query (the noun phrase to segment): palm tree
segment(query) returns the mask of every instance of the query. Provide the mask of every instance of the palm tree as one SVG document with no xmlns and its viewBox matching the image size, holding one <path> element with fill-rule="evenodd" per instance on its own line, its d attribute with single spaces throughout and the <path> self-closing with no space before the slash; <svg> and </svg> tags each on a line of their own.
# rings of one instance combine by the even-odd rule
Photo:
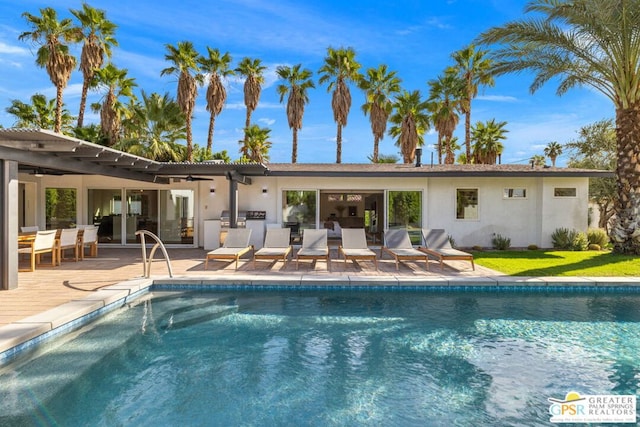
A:
<svg viewBox="0 0 640 427">
<path fill-rule="evenodd" d="M 370 121 L 372 132 L 374 136 L 374 146 L 372 160 L 373 163 L 378 163 L 379 157 L 379 143 L 386 132 L 388 119 L 392 111 L 392 97 L 399 93 L 401 80 L 396 75 L 396 71 L 388 71 L 387 66 L 383 64 L 377 68 L 369 68 L 358 84 L 361 89 L 365 91 L 366 102 L 361 107 L 365 115 L 369 114 Z"/>
<path fill-rule="evenodd" d="M 396 145 L 400 147 L 404 164 L 412 163 L 415 158 L 415 149 L 424 145 L 424 135 L 430 126 L 430 120 L 428 112 L 429 101 L 422 101 L 420 93 L 418 90 L 411 92 L 404 91 L 396 97 L 393 105 L 394 111 L 390 118 L 392 126 L 389 130 L 389 134 L 393 137 L 397 139 Z"/>
<path fill-rule="evenodd" d="M 187 155 L 185 159 L 191 163 L 193 146 L 192 135 L 192 121 L 194 108 L 197 95 L 197 85 L 202 76 L 197 73 L 200 71 L 198 64 L 199 55 L 191 42 L 187 41 L 177 42 L 177 47 L 167 43 L 166 48 L 168 52 L 165 56 L 165 60 L 170 61 L 173 65 L 162 70 L 160 75 L 174 75 L 178 76 L 177 102 L 181 109 L 184 115 L 186 127 Z"/>
<path fill-rule="evenodd" d="M 277 67 L 276 72 L 279 77 L 287 83 L 277 85 L 277 91 L 280 96 L 280 102 L 283 102 L 285 96 L 288 94 L 287 107 L 287 117 L 289 126 L 292 131 L 292 163 L 297 163 L 298 132 L 302 127 L 302 123 L 305 106 L 309 101 L 307 90 L 316 87 L 311 77 L 314 74 L 308 69 L 301 70 L 301 64 L 297 64 L 292 67 L 286 66 L 281 66 Z"/>
<path fill-rule="evenodd" d="M 332 99 L 332 105 L 334 120 L 337 124 L 337 132 L 336 141 L 337 147 L 336 156 L 336 163 L 341 163 L 342 149 L 342 127 L 347 125 L 347 120 L 351 104 L 351 96 L 347 82 L 358 82 L 360 79 L 359 70 L 361 66 L 355 59 L 355 50 L 352 48 L 344 48 L 334 49 L 330 47 L 327 50 L 327 54 L 324 65 L 319 69 L 320 78 L 318 83 L 323 84 L 329 82 L 327 89 L 329 92 L 333 90 Z"/>
<path fill-rule="evenodd" d="M 130 109 L 132 114 L 123 124 L 128 130 L 126 138 L 115 146 L 119 149 L 137 155 L 160 161 L 184 161 L 186 156 L 184 146 L 177 142 L 186 138 L 186 128 L 184 116 L 178 103 L 170 97 L 168 93 L 161 95 L 155 92 L 148 95 L 142 90 L 141 95 L 141 102 L 134 104 Z"/>
<path fill-rule="evenodd" d="M 260 59 L 253 59 L 246 57 L 241 60 L 241 61 L 235 71 L 245 77 L 244 90 L 244 101 L 246 109 L 245 132 L 249 129 L 250 128 L 252 112 L 257 108 L 261 93 L 261 86 L 264 82 L 264 76 L 263 74 L 267 66 L 263 66 Z M 245 139 L 248 136 L 245 134 Z"/>
<path fill-rule="evenodd" d="M 532 93 L 553 78 L 560 77 L 557 93 L 561 95 L 576 86 L 588 86 L 602 93 L 612 101 L 616 111 L 617 161 L 616 175 L 618 196 L 615 208 L 616 214 L 611 230 L 611 237 L 616 253 L 640 254 L 640 223 L 637 219 L 640 211 L 640 176 L 637 172 L 637 160 L 640 156 L 640 57 L 640 5 L 637 0 L 555 1 L 536 0 L 529 3 L 525 8 L 525 13 L 534 12 L 535 17 L 491 29 L 481 35 L 480 40 L 485 43 L 499 44 L 492 56 L 498 60 L 492 71 L 497 75 L 531 69 L 537 74 L 530 87 Z"/>
<path fill-rule="evenodd" d="M 84 40 L 79 67 L 83 75 L 83 84 L 78 117 L 77 126 L 82 128 L 87 97 L 88 90 L 91 85 L 95 71 L 101 68 L 103 64 L 105 56 L 111 58 L 111 47 L 119 45 L 114 37 L 116 25 L 110 21 L 106 19 L 106 14 L 104 10 L 95 9 L 84 2 L 81 10 L 70 9 L 71 13 L 77 18 L 81 25 L 82 36 Z"/>
<path fill-rule="evenodd" d="M 434 80 L 429 80 L 428 85 L 430 86 L 429 109 L 432 115 L 432 120 L 435 128 L 438 133 L 438 164 L 442 163 L 443 146 L 448 146 L 459 121 L 458 113 L 462 110 L 464 92 L 466 85 L 464 80 L 460 79 L 454 69 L 448 68 L 445 73 Z M 455 161 L 451 156 L 446 156 L 451 165 Z"/>
<path fill-rule="evenodd" d="M 474 142 L 473 159 L 475 164 L 496 164 L 501 157 L 504 147 L 501 141 L 507 138 L 505 134 L 509 131 L 504 128 L 507 122 L 496 122 L 494 118 L 486 122 L 478 122 L 471 128 L 471 137 Z"/>
<path fill-rule="evenodd" d="M 228 52 L 221 54 L 219 50 L 207 47 L 207 52 L 208 56 L 199 58 L 198 62 L 202 72 L 209 74 L 209 82 L 206 94 L 207 104 L 206 108 L 210 113 L 210 117 L 206 149 L 210 154 L 212 150 L 213 136 L 216 116 L 220 114 L 226 101 L 227 95 L 223 80 L 224 79 L 234 74 L 234 71 L 229 67 L 232 59 Z"/>
<path fill-rule="evenodd" d="M 241 144 L 240 152 L 244 160 L 259 163 L 263 163 L 268 162 L 269 158 L 268 152 L 272 144 L 269 140 L 271 130 L 267 128 L 262 128 L 257 125 L 252 125 L 247 129 L 245 129 L 245 139 L 238 142 Z"/>
<path fill-rule="evenodd" d="M 532 166 L 541 167 L 545 165 L 545 156 L 541 155 L 533 155 L 530 160 Z"/>
<path fill-rule="evenodd" d="M 94 110 L 100 111 L 100 122 L 102 131 L 108 141 L 108 146 L 113 146 L 117 143 L 121 136 L 121 126 L 124 113 L 126 109 L 120 100 L 121 97 L 134 98 L 133 88 L 137 86 L 134 79 L 127 76 L 128 71 L 125 69 L 119 69 L 110 63 L 104 67 L 95 71 L 94 77 L 97 85 L 105 86 L 107 91 L 101 104 L 94 105 Z"/>
<path fill-rule="evenodd" d="M 11 100 L 11 105 L 4 110 L 9 114 L 12 115 L 17 119 L 13 126 L 24 128 L 39 128 L 52 130 L 55 125 L 56 114 L 55 99 L 48 100 L 44 95 L 37 93 L 31 96 L 31 104 L 27 104 L 17 99 Z M 62 129 L 68 132 L 72 130 L 72 122 L 74 118 L 65 107 L 63 108 L 62 115 Z"/>
<path fill-rule="evenodd" d="M 459 51 L 455 52 L 452 56 L 455 62 L 454 68 L 465 83 L 465 89 L 461 99 L 460 107 L 465 116 L 465 137 L 466 157 L 469 161 L 471 157 L 471 102 L 477 95 L 479 85 L 493 86 L 495 82 L 493 77 L 490 72 L 493 61 L 486 56 L 487 52 L 482 50 L 476 49 L 474 45 L 470 45 Z"/>
<path fill-rule="evenodd" d="M 446 140 L 443 148 L 445 153 L 445 164 L 455 164 L 455 152 L 461 148 L 458 142 L 458 137 L 451 137 Z"/>
<path fill-rule="evenodd" d="M 562 154 L 563 150 L 561 145 L 557 142 L 553 141 L 548 144 L 544 149 L 544 154 L 545 156 L 550 158 L 553 167 L 555 167 L 557 157 L 558 157 Z"/>
<path fill-rule="evenodd" d="M 47 7 L 40 10 L 41 16 L 36 16 L 26 12 L 22 15 L 32 27 L 32 31 L 23 32 L 19 37 L 20 40 L 29 40 L 40 45 L 37 53 L 36 64 L 47 71 L 50 79 L 56 88 L 56 116 L 54 127 L 54 132 L 61 132 L 63 103 L 63 91 L 69 80 L 76 63 L 75 57 L 69 53 L 69 47 L 66 43 L 74 43 L 80 40 L 81 34 L 80 30 L 73 26 L 72 20 L 68 18 L 58 21 L 57 14 L 53 8 Z"/>
</svg>

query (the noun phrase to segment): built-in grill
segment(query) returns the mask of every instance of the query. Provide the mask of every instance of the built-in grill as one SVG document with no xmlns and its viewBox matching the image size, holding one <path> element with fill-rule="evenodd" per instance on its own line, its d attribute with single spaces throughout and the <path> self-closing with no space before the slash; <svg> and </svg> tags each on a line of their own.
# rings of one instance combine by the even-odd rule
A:
<svg viewBox="0 0 640 427">
<path fill-rule="evenodd" d="M 230 210 L 223 210 L 220 217 L 220 225 L 221 229 L 228 229 L 230 226 Z M 236 228 L 246 228 L 247 211 L 238 211 L 238 215 L 237 219 Z"/>
</svg>

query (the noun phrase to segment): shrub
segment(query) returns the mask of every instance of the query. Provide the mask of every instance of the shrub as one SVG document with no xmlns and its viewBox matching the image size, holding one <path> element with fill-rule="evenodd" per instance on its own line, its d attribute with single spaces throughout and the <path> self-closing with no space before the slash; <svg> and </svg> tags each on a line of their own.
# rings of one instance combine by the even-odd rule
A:
<svg viewBox="0 0 640 427">
<path fill-rule="evenodd" d="M 583 232 L 575 232 L 575 235 L 572 242 L 571 249 L 574 251 L 584 251 L 588 249 L 589 243 L 587 236 L 587 234 Z"/>
<path fill-rule="evenodd" d="M 594 244 L 600 246 L 601 249 L 607 246 L 609 242 L 609 238 L 605 230 L 601 229 L 589 229 L 587 232 L 587 237 L 590 244 Z"/>
<path fill-rule="evenodd" d="M 568 250 L 572 248 L 573 242 L 577 233 L 575 230 L 570 230 L 566 228 L 558 228 L 551 234 L 552 244 L 555 249 Z"/>
<path fill-rule="evenodd" d="M 528 245 L 527 249 L 530 250 L 538 250 L 539 248 L 538 246 L 534 244 L 529 244 L 531 245 Z"/>
<path fill-rule="evenodd" d="M 597 244 L 592 243 L 588 245 L 588 250 L 593 251 L 599 251 L 601 250 L 601 246 Z"/>
<path fill-rule="evenodd" d="M 474 245 L 472 248 L 472 250 L 477 251 L 482 251 L 483 249 L 483 247 L 479 245 Z"/>
<path fill-rule="evenodd" d="M 496 234 L 492 239 L 492 244 L 495 249 L 500 250 L 505 250 L 509 249 L 510 245 L 510 238 L 505 237 L 499 234 Z"/>
</svg>

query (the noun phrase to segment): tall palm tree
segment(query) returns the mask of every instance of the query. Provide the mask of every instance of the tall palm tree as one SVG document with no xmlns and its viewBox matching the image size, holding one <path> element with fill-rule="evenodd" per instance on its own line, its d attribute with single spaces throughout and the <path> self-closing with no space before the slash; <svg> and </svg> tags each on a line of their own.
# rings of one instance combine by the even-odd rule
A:
<svg viewBox="0 0 640 427">
<path fill-rule="evenodd" d="M 404 164 L 412 163 L 415 158 L 415 149 L 424 145 L 424 135 L 430 126 L 430 118 L 428 112 L 429 102 L 421 100 L 421 95 L 418 90 L 411 92 L 404 91 L 396 97 L 393 105 L 394 111 L 390 118 L 392 125 L 389 131 L 389 135 L 397 139 L 396 145 L 400 147 Z"/>
<path fill-rule="evenodd" d="M 550 158 L 553 167 L 555 167 L 556 163 L 556 159 L 561 155 L 563 151 L 562 146 L 558 142 L 552 141 L 544 148 L 544 154 L 545 156 Z"/>
<path fill-rule="evenodd" d="M 472 44 L 461 50 L 456 52 L 452 56 L 455 63 L 454 67 L 460 76 L 465 82 L 465 90 L 462 97 L 460 106 L 462 111 L 465 115 L 465 137 L 466 157 L 469 161 L 471 157 L 471 138 L 470 134 L 471 122 L 471 102 L 477 96 L 479 85 L 493 86 L 495 82 L 493 76 L 489 73 L 493 62 L 487 55 L 487 51 L 479 50 Z"/>
<path fill-rule="evenodd" d="M 9 114 L 16 118 L 15 127 L 30 128 L 53 129 L 55 125 L 56 113 L 55 99 L 48 100 L 44 95 L 37 93 L 31 96 L 31 104 L 27 104 L 17 99 L 11 100 L 11 105 L 4 110 Z M 62 129 L 69 133 L 72 129 L 72 122 L 74 118 L 65 107 L 63 108 L 62 115 Z"/>
<path fill-rule="evenodd" d="M 443 146 L 448 146 L 459 121 L 459 117 L 458 113 L 462 110 L 463 98 L 466 85 L 464 80 L 458 77 L 454 69 L 448 68 L 443 75 L 434 80 L 430 80 L 428 83 L 430 87 L 429 108 L 431 112 L 433 124 L 438 134 L 438 164 L 442 163 Z M 455 161 L 449 154 L 447 158 L 451 165 Z"/>
<path fill-rule="evenodd" d="M 81 26 L 82 36 L 84 40 L 79 67 L 83 75 L 83 84 L 77 123 L 77 127 L 83 127 L 83 122 L 88 90 L 91 85 L 95 71 L 102 67 L 105 57 L 111 58 L 111 47 L 119 45 L 114 37 L 116 25 L 110 21 L 106 19 L 106 12 L 92 7 L 84 2 L 81 10 L 70 9 L 71 13 L 77 18 Z"/>
<path fill-rule="evenodd" d="M 458 137 L 451 137 L 446 140 L 444 145 L 443 150 L 445 154 L 445 164 L 455 164 L 455 152 L 461 148 L 458 142 Z"/>
<path fill-rule="evenodd" d="M 187 161 L 191 162 L 193 145 L 192 128 L 193 111 L 194 111 L 197 94 L 197 85 L 202 78 L 199 73 L 200 69 L 198 63 L 199 54 L 195 49 L 192 43 L 188 41 L 181 41 L 175 46 L 169 44 L 165 45 L 168 52 L 165 56 L 165 60 L 170 61 L 173 65 L 162 70 L 160 75 L 174 75 L 178 76 L 177 101 L 184 115 L 186 127 L 187 157 Z"/>
<path fill-rule="evenodd" d="M 277 67 L 276 72 L 280 79 L 286 82 L 277 86 L 277 91 L 280 96 L 280 102 L 283 102 L 285 96 L 289 95 L 287 102 L 287 117 L 289 126 L 292 131 L 292 163 L 297 163 L 298 132 L 302 127 L 305 106 L 309 101 L 307 90 L 315 87 L 312 77 L 313 74 L 311 70 L 305 69 L 301 70 L 301 64 L 297 64 L 292 67 L 286 66 L 281 66 Z"/>
<path fill-rule="evenodd" d="M 244 90 L 244 101 L 246 108 L 245 133 L 245 138 L 248 137 L 246 133 L 250 126 L 252 113 L 257 107 L 261 93 L 261 86 L 264 82 L 264 71 L 266 70 L 266 66 L 262 65 L 261 60 L 245 57 L 240 62 L 235 70 L 239 74 L 245 77 Z"/>
<path fill-rule="evenodd" d="M 100 112 L 100 122 L 102 131 L 108 141 L 108 146 L 113 146 L 117 143 L 121 136 L 121 126 L 124 112 L 126 109 L 120 99 L 121 97 L 134 98 L 133 88 L 137 86 L 134 79 L 127 76 L 128 71 L 125 69 L 119 69 L 110 63 L 104 67 L 95 71 L 94 77 L 97 85 L 104 86 L 107 92 L 104 96 L 102 104 L 97 104 L 94 109 Z"/>
<path fill-rule="evenodd" d="M 37 51 L 36 64 L 42 68 L 45 68 L 50 79 L 56 88 L 56 117 L 54 127 L 54 132 L 61 132 L 63 103 L 63 90 L 67 85 L 77 60 L 69 51 L 68 43 L 78 42 L 82 35 L 78 28 L 74 27 L 71 19 L 66 18 L 59 21 L 56 12 L 52 7 L 40 9 L 41 16 L 36 16 L 26 12 L 22 14 L 31 27 L 31 31 L 24 32 L 19 36 L 19 40 L 29 40 L 40 45 Z"/>
<path fill-rule="evenodd" d="M 342 128 L 347 125 L 347 120 L 352 101 L 348 85 L 349 82 L 358 82 L 360 79 L 359 70 L 361 66 L 355 59 L 355 50 L 352 48 L 340 48 L 336 49 L 329 47 L 327 50 L 327 55 L 324 60 L 324 64 L 319 70 L 320 77 L 319 81 L 320 85 L 328 82 L 328 92 L 333 90 L 332 99 L 332 108 L 335 122 L 337 123 L 337 131 L 336 142 L 337 146 L 336 157 L 336 163 L 341 163 L 342 151 Z"/>
<path fill-rule="evenodd" d="M 369 114 L 370 121 L 372 132 L 374 136 L 374 145 L 373 154 L 371 159 L 373 163 L 378 163 L 379 157 L 379 143 L 386 132 L 388 120 L 392 110 L 392 97 L 399 93 L 401 80 L 397 76 L 397 71 L 389 71 L 386 65 L 382 64 L 377 68 L 369 68 L 364 76 L 359 80 L 358 85 L 365 93 L 366 101 L 361 108 L 365 115 Z"/>
<path fill-rule="evenodd" d="M 269 150 L 272 144 L 269 140 L 271 129 L 267 128 L 262 128 L 257 125 L 252 125 L 247 129 L 245 131 L 245 139 L 240 141 L 241 146 L 239 150 L 244 160 L 260 163 L 264 163 L 269 161 Z"/>
<path fill-rule="evenodd" d="M 207 56 L 200 57 L 198 61 L 202 72 L 209 74 L 209 81 L 206 94 L 207 105 L 206 109 L 210 112 L 210 116 L 206 149 L 210 154 L 212 150 L 213 136 L 216 117 L 220 114 L 226 101 L 227 95 L 226 89 L 223 80 L 235 73 L 230 67 L 232 59 L 231 55 L 227 52 L 221 54 L 218 48 L 214 49 L 207 47 Z"/>
<path fill-rule="evenodd" d="M 554 1 L 536 0 L 526 4 L 525 13 L 534 12 L 535 16 L 488 30 L 480 36 L 480 42 L 498 45 L 492 56 L 498 60 L 492 71 L 497 75 L 526 70 L 534 71 L 536 75 L 530 87 L 532 93 L 553 78 L 560 78 L 557 92 L 560 96 L 575 86 L 588 86 L 603 94 L 611 100 L 616 110 L 617 160 L 616 176 L 618 196 L 615 208 L 616 214 L 611 230 L 611 237 L 616 253 L 640 254 L 640 223 L 637 216 L 640 211 L 640 175 L 636 171 L 640 150 L 640 37 L 640 0 L 562 0 Z"/>
<path fill-rule="evenodd" d="M 509 131 L 505 129 L 507 122 L 496 122 L 494 118 L 486 122 L 478 122 L 471 128 L 471 137 L 474 142 L 473 159 L 475 164 L 496 164 L 501 158 L 504 147 L 501 141 L 506 139 L 506 133 Z"/>
<path fill-rule="evenodd" d="M 137 155 L 160 161 L 184 161 L 186 157 L 185 147 L 177 142 L 186 138 L 186 126 L 184 116 L 180 107 L 176 101 L 170 97 L 168 93 L 161 95 L 157 93 L 152 93 L 148 95 L 142 90 L 141 95 L 141 102 L 135 103 L 131 108 L 131 116 L 123 123 L 129 130 L 127 137 L 117 144 L 116 148 Z"/>
<path fill-rule="evenodd" d="M 530 160 L 533 166 L 540 167 L 544 166 L 545 164 L 545 156 L 541 155 L 533 155 Z"/>
</svg>

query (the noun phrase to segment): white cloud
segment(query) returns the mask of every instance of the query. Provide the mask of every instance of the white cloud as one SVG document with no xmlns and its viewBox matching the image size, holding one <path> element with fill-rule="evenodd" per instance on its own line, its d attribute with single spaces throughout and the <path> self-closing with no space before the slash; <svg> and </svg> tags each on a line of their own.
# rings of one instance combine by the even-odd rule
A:
<svg viewBox="0 0 640 427">
<path fill-rule="evenodd" d="M 266 124 L 268 126 L 269 126 L 273 125 L 276 121 L 275 119 L 265 118 L 261 118 L 257 120 L 258 122 Z"/>
<path fill-rule="evenodd" d="M 24 56 L 31 55 L 31 52 L 27 49 L 23 47 L 12 45 L 10 45 L 1 41 L 0 42 L 0 54 L 19 55 Z"/>
<path fill-rule="evenodd" d="M 477 100 L 496 102 L 519 102 L 518 98 L 512 96 L 500 95 L 481 95 L 476 97 Z"/>
</svg>

